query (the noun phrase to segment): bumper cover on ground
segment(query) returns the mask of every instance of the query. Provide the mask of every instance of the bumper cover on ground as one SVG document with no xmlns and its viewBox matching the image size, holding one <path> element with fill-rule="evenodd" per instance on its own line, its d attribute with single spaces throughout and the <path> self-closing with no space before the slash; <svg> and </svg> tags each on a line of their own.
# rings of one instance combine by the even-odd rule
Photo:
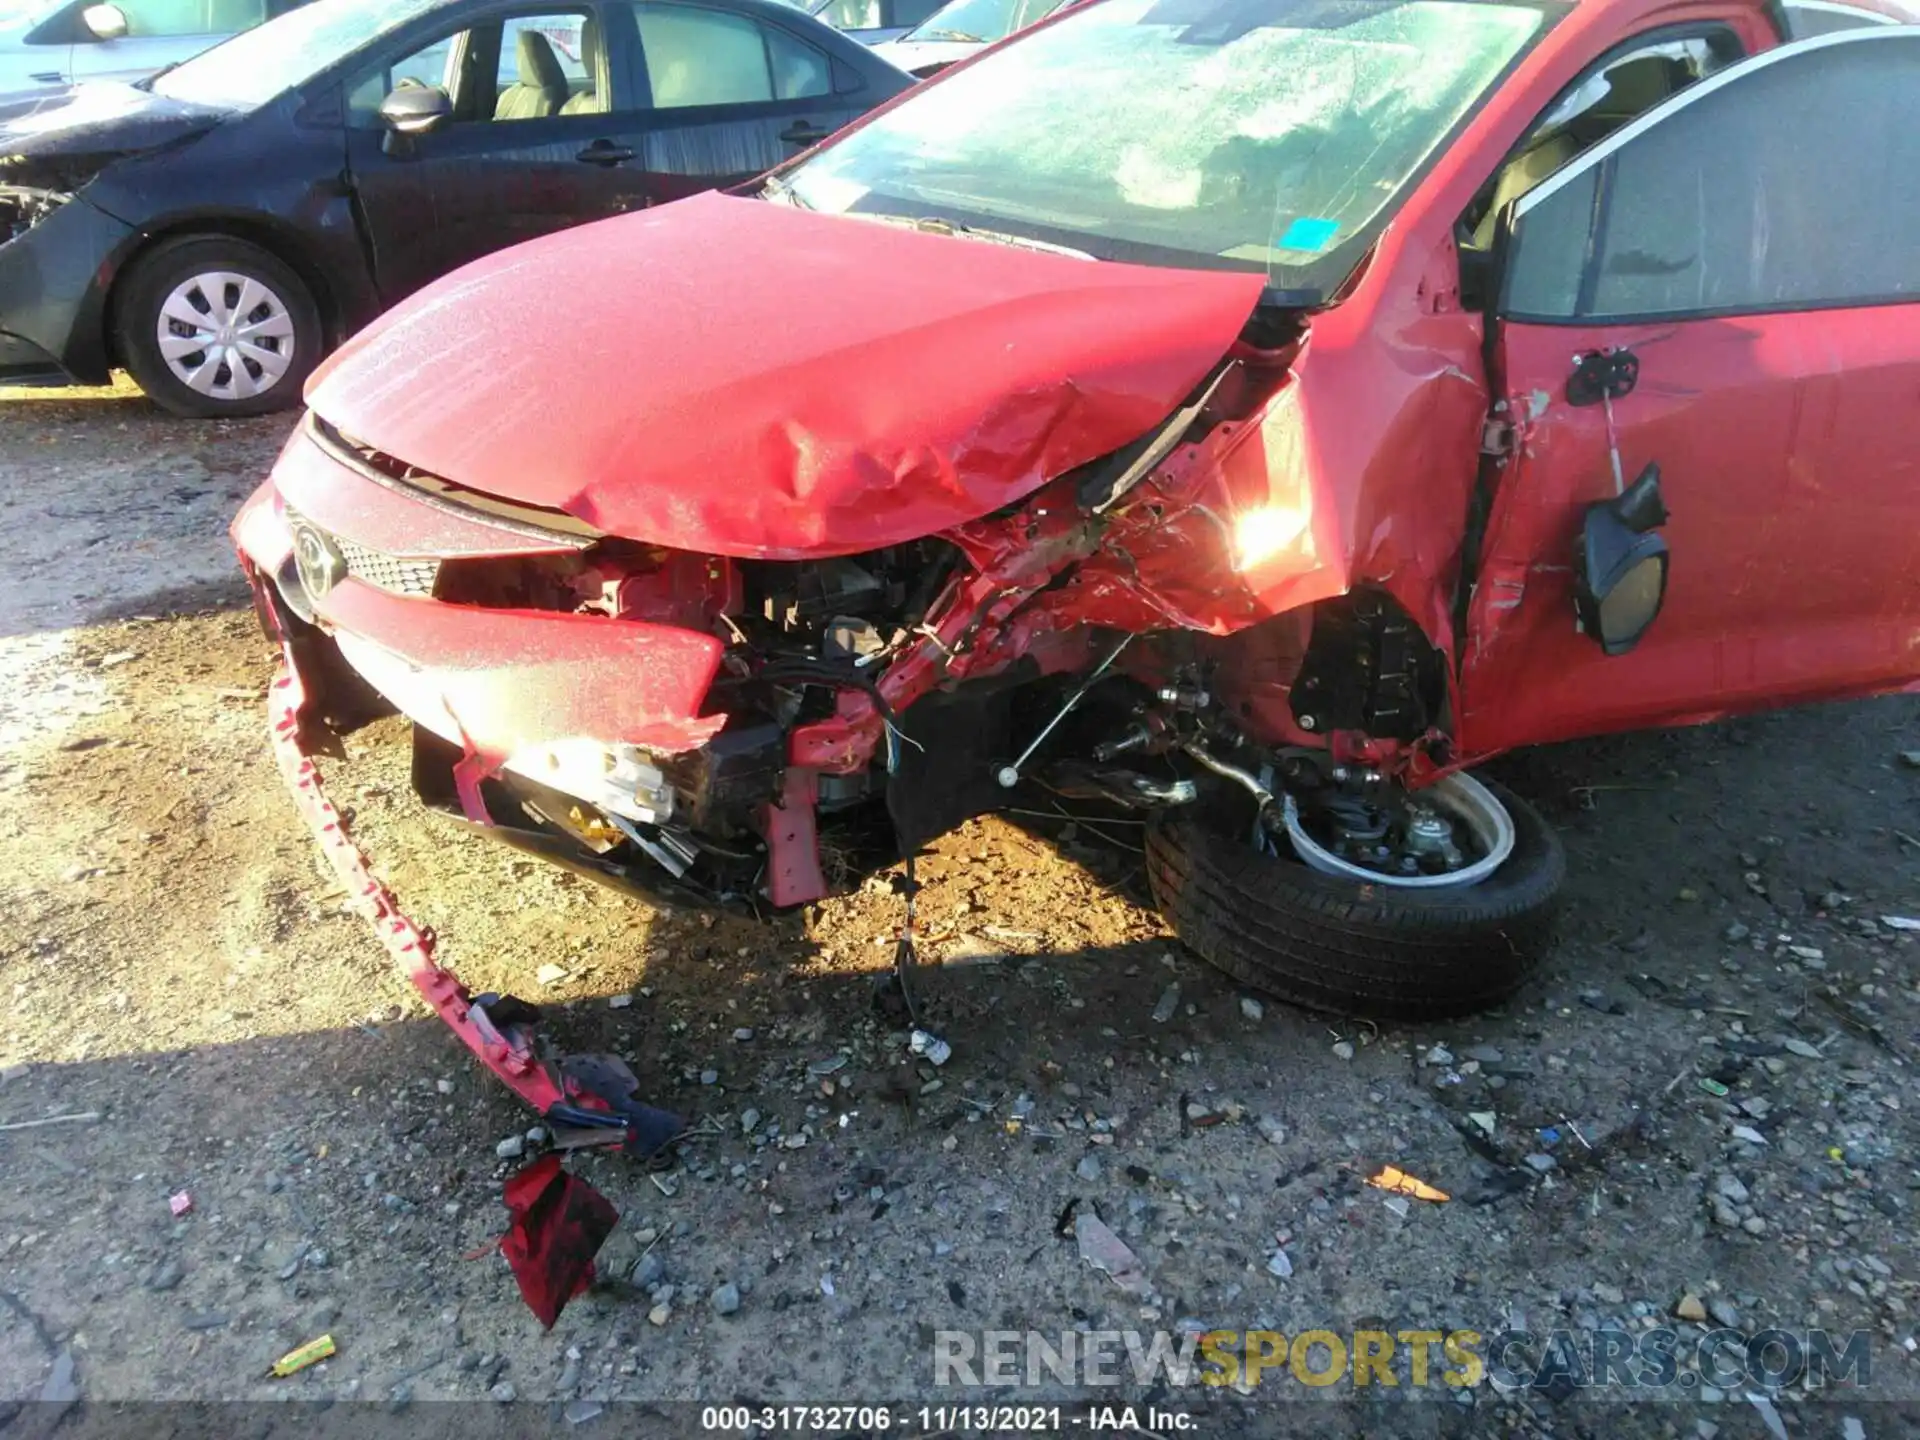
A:
<svg viewBox="0 0 1920 1440">
<path fill-rule="evenodd" d="M 658 1155 L 685 1130 L 681 1118 L 638 1101 L 632 1072 L 615 1056 L 547 1054 L 534 1033 L 540 1012 L 510 996 L 472 995 L 456 976 L 435 961 L 433 934 L 406 917 L 392 893 L 374 876 L 322 788 L 320 772 L 301 744 L 301 713 L 306 697 L 297 669 L 286 657 L 269 691 L 270 731 L 276 758 L 287 785 L 332 868 L 406 979 L 481 1062 L 550 1122 L 556 1135 L 574 1143 L 617 1145 L 641 1159 Z M 565 1202 L 511 1205 L 515 1217 L 503 1248 L 524 1296 L 547 1327 L 591 1276 L 591 1258 L 616 1218 L 611 1206 L 579 1177 L 554 1177 L 557 1160 L 551 1155 L 530 1168 L 549 1165 L 534 1190 L 564 1192 Z"/>
<path fill-rule="evenodd" d="M 671 1142 L 683 1127 L 678 1117 L 642 1104 L 620 1088 L 632 1075 L 612 1057 L 550 1057 L 542 1054 L 532 1031 L 540 1017 L 536 1008 L 507 996 L 472 996 L 455 974 L 436 963 L 432 933 L 414 924 L 401 909 L 393 894 L 373 875 L 322 787 L 320 772 L 301 746 L 300 712 L 306 698 L 297 671 L 285 661 L 270 690 L 270 723 L 275 755 L 285 781 L 333 869 L 406 979 L 480 1060 L 537 1111 L 563 1126 L 606 1129 L 608 1142 L 647 1158 Z"/>
</svg>

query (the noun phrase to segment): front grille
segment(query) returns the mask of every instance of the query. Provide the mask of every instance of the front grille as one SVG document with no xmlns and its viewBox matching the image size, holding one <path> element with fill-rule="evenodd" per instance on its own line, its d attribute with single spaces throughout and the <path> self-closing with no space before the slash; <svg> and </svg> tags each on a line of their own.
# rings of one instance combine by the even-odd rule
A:
<svg viewBox="0 0 1920 1440">
<path fill-rule="evenodd" d="M 310 530 L 330 544 L 343 563 L 347 574 L 377 588 L 404 596 L 430 598 L 433 594 L 442 562 L 435 560 L 398 557 L 369 547 L 327 530 L 288 507 L 285 517 L 290 529 L 297 533 L 303 529 Z"/>
<path fill-rule="evenodd" d="M 420 597 L 431 597 L 441 565 L 438 561 L 396 557 L 364 546 L 338 535 L 331 535 L 331 539 L 346 563 L 348 573 L 367 583 L 396 594 Z"/>
</svg>

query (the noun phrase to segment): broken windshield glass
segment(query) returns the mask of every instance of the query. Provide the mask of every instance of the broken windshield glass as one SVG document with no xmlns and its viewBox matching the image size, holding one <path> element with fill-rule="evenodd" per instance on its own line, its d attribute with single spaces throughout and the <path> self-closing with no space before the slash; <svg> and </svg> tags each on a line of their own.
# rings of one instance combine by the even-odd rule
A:
<svg viewBox="0 0 1920 1440">
<path fill-rule="evenodd" d="M 1031 234 L 1109 257 L 1261 270 L 1286 287 L 1333 289 L 1395 197 L 1550 21 L 1545 6 L 1473 0 L 1103 0 L 931 85 L 786 175 L 799 200 L 813 209 L 937 216 Z"/>
</svg>

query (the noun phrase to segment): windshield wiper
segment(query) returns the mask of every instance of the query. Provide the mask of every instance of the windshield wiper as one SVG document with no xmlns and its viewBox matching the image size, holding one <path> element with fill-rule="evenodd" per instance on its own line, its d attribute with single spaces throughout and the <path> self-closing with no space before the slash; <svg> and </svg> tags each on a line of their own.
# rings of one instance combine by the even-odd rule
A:
<svg viewBox="0 0 1920 1440">
<path fill-rule="evenodd" d="M 133 88 L 138 88 L 151 93 L 153 83 L 179 67 L 184 62 L 177 60 L 168 64 L 140 79 L 132 82 Z"/>
<path fill-rule="evenodd" d="M 914 217 L 878 212 L 849 211 L 841 212 L 849 218 L 897 225 L 926 233 L 966 238 L 1093 261 L 1097 258 L 1089 252 L 1072 247 L 1005 232 L 977 228 L 933 216 Z"/>
<path fill-rule="evenodd" d="M 799 195 L 790 182 L 778 177 L 769 177 L 761 192 L 761 198 L 786 203 L 796 208 L 807 210 L 813 209 Z"/>
<path fill-rule="evenodd" d="M 967 43 L 987 43 L 984 38 L 968 32 L 953 29 L 937 28 L 917 32 L 909 38 L 917 40 L 943 40 Z"/>
</svg>

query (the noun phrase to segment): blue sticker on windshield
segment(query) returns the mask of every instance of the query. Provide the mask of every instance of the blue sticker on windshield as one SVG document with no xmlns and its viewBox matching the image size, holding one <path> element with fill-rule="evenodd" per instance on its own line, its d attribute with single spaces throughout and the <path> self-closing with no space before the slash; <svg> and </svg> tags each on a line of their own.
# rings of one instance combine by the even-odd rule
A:
<svg viewBox="0 0 1920 1440">
<path fill-rule="evenodd" d="M 1317 252 L 1327 249 L 1332 243 L 1341 226 L 1338 220 L 1314 217 L 1300 217 L 1291 222 L 1278 241 L 1278 249 Z"/>
</svg>

